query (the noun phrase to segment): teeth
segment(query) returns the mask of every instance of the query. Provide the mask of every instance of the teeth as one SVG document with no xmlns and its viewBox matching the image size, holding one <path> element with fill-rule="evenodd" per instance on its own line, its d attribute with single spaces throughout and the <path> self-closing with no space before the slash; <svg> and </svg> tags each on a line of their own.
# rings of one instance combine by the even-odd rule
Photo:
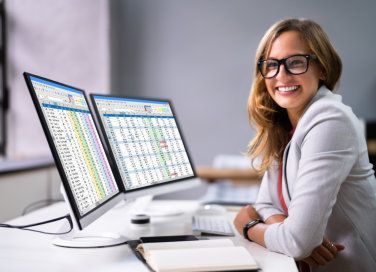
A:
<svg viewBox="0 0 376 272">
<path fill-rule="evenodd" d="M 291 86 L 289 87 L 278 87 L 278 91 L 283 92 L 289 92 L 294 91 L 299 88 L 297 87 L 299 86 Z"/>
</svg>

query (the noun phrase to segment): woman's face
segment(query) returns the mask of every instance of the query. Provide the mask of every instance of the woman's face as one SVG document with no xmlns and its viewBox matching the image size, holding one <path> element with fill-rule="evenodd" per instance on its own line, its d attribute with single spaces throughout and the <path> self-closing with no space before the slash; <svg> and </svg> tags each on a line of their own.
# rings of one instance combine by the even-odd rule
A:
<svg viewBox="0 0 376 272">
<path fill-rule="evenodd" d="M 307 72 L 299 75 L 294 75 L 287 72 L 283 64 L 280 65 L 279 73 L 274 77 L 269 79 L 265 79 L 265 83 L 269 94 L 278 105 L 283 108 L 286 108 L 290 119 L 293 123 L 291 119 L 298 120 L 301 116 L 306 106 L 316 93 L 317 93 L 319 84 L 319 79 L 324 79 L 315 60 L 309 60 L 308 68 Z M 288 31 L 283 33 L 273 42 L 270 53 L 269 58 L 280 59 L 299 54 L 312 54 L 304 40 L 301 39 L 298 31 Z"/>
</svg>

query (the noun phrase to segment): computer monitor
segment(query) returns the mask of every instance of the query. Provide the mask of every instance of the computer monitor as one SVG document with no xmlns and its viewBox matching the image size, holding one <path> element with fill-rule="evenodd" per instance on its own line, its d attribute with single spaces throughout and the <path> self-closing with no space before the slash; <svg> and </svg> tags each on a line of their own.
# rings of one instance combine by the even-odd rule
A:
<svg viewBox="0 0 376 272">
<path fill-rule="evenodd" d="M 96 112 L 109 150 L 109 154 L 119 170 L 122 182 L 125 189 L 125 199 L 132 199 L 139 196 L 161 194 L 189 188 L 200 184 L 200 180 L 196 178 L 194 168 L 175 115 L 171 102 L 167 100 L 136 98 L 91 94 L 92 103 Z"/>
<path fill-rule="evenodd" d="M 90 224 L 124 198 L 113 174 L 83 91 L 79 89 L 28 73 L 24 73 L 25 79 L 46 136 L 62 181 L 64 198 L 70 209 L 70 214 L 76 231 L 81 230 Z M 121 236 L 99 237 L 98 242 L 94 239 L 83 239 L 78 235 L 71 234 L 68 238 L 55 243 L 60 246 L 77 247 L 93 247 L 111 245 L 124 242 Z"/>
</svg>

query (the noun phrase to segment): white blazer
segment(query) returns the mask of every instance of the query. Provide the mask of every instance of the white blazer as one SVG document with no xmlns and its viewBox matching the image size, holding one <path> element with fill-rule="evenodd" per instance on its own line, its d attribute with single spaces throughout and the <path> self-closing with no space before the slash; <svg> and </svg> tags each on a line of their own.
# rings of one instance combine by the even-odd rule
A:
<svg viewBox="0 0 376 272">
<path fill-rule="evenodd" d="M 293 257 L 298 260 L 310 255 L 313 249 L 322 243 L 323 237 L 344 245 L 346 249 L 339 253 L 336 259 L 325 266 L 314 269 L 313 271 L 376 271 L 376 193 L 374 189 L 376 182 L 372 166 L 369 162 L 365 137 L 358 120 L 350 108 L 341 102 L 341 96 L 334 94 L 325 88 L 320 88 L 308 106 L 297 125 L 293 136 L 285 150 L 283 158 L 283 165 L 284 171 L 282 192 L 288 209 L 288 216 L 284 222 L 271 225 L 265 233 L 265 240 L 266 246 L 269 250 L 283 253 Z M 278 165 L 272 165 L 264 175 L 256 204 L 256 209 L 264 221 L 273 214 L 283 214 L 277 191 Z"/>
</svg>

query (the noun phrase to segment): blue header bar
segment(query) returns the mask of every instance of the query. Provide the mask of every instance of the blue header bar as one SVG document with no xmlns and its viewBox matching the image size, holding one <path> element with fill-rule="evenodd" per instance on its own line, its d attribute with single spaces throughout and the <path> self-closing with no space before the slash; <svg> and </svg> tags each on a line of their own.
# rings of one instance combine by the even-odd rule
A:
<svg viewBox="0 0 376 272">
<path fill-rule="evenodd" d="M 109 100 L 119 101 L 128 102 L 146 103 L 160 104 L 164 104 L 165 105 L 170 103 L 166 101 L 154 101 L 150 100 L 134 99 L 126 98 L 116 97 L 100 96 L 96 95 L 95 94 L 94 99 Z"/>
<path fill-rule="evenodd" d="M 60 84 L 54 83 L 50 81 L 41 79 L 33 76 L 30 76 L 30 79 L 33 81 L 48 85 L 54 87 L 66 90 L 67 91 L 68 91 L 83 95 L 83 92 L 76 89 L 65 86 Z"/>
<path fill-rule="evenodd" d="M 90 111 L 89 110 L 85 110 L 74 108 L 67 107 L 55 105 L 44 103 L 42 103 L 43 107 L 48 108 L 58 109 L 61 110 L 65 110 L 84 113 L 90 114 Z"/>
<path fill-rule="evenodd" d="M 157 115 L 138 115 L 122 114 L 103 114 L 104 117 L 124 117 L 141 118 L 174 118 L 174 116 Z"/>
</svg>

